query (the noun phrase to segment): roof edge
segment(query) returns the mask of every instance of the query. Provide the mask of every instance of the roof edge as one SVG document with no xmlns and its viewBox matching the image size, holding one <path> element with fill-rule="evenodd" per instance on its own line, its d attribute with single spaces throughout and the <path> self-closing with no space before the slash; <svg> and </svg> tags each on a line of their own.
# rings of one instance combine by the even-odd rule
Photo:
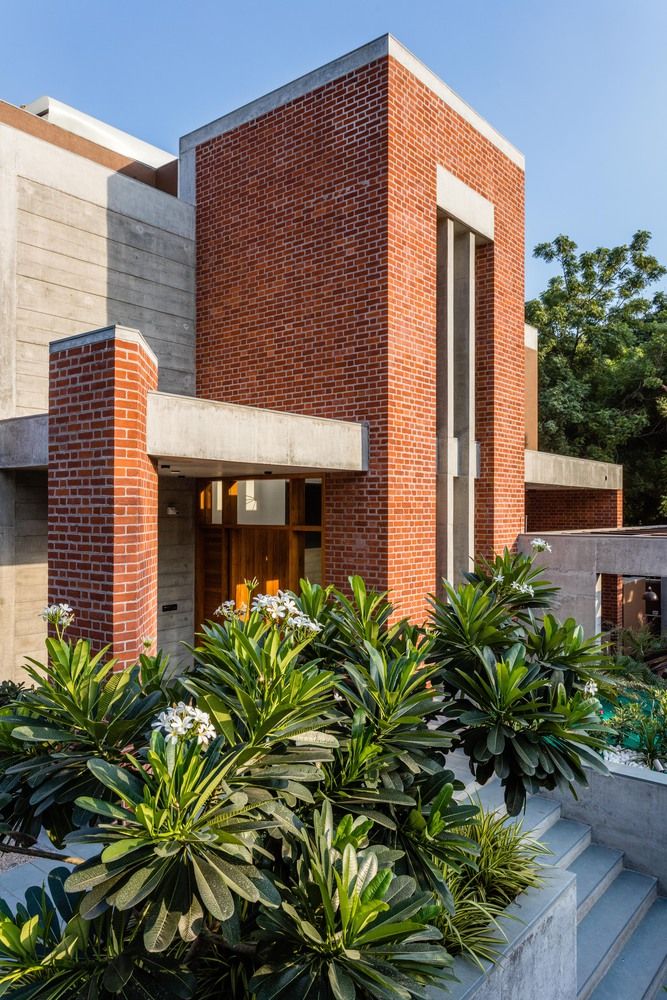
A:
<svg viewBox="0 0 667 1000">
<path fill-rule="evenodd" d="M 521 169 L 525 170 L 525 159 L 522 153 L 392 35 L 386 34 L 318 68 L 184 135 L 180 140 L 180 155 L 182 156 L 201 144 L 272 111 L 330 82 L 386 56 L 394 58 Z"/>
</svg>

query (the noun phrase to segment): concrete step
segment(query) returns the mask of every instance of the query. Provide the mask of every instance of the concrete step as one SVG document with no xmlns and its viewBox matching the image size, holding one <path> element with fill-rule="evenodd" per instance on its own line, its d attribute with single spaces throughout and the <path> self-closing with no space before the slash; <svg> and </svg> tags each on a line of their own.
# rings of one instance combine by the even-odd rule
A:
<svg viewBox="0 0 667 1000">
<path fill-rule="evenodd" d="M 655 879 L 630 870 L 624 869 L 609 886 L 579 925 L 577 937 L 577 966 L 578 1000 L 587 1000 L 605 975 L 625 944 L 657 897 L 657 883 Z"/>
<path fill-rule="evenodd" d="M 539 795 L 534 795 L 528 798 L 524 812 L 516 817 L 508 817 L 507 823 L 519 824 L 525 833 L 536 839 L 541 840 L 549 829 L 560 819 L 561 807 L 559 802 Z"/>
<path fill-rule="evenodd" d="M 570 820 L 559 819 L 554 825 L 547 829 L 544 835 L 540 838 L 542 843 L 552 852 L 542 860 L 544 864 L 552 865 L 566 868 L 591 844 L 591 828 L 585 824 Z"/>
<path fill-rule="evenodd" d="M 660 898 L 655 901 L 637 927 L 591 996 L 592 1000 L 652 1000 L 661 994 L 667 968 L 667 899 Z"/>
<path fill-rule="evenodd" d="M 577 877 L 577 918 L 580 922 L 595 904 L 623 869 L 623 852 L 592 843 L 569 866 L 569 870 L 575 873 Z"/>
</svg>

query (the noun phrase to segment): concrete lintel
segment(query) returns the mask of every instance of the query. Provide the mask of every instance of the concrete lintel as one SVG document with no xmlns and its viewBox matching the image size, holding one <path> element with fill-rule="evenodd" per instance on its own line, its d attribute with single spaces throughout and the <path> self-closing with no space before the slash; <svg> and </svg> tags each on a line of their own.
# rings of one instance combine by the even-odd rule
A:
<svg viewBox="0 0 667 1000">
<path fill-rule="evenodd" d="M 330 82 L 386 56 L 394 58 L 521 169 L 525 166 L 524 156 L 503 136 L 423 63 L 391 35 L 386 34 L 341 57 L 183 136 L 180 141 L 180 156 L 182 157 L 197 146 L 274 110 Z M 182 184 L 181 197 L 190 202 L 194 201 L 195 192 L 192 188 L 192 177 Z"/>
<path fill-rule="evenodd" d="M 116 340 L 134 343 L 142 347 L 157 367 L 159 360 L 139 330 L 119 325 L 113 325 L 104 328 L 70 336 L 53 341 L 49 345 L 50 354 L 56 353 L 78 347 L 100 343 L 109 340 Z"/>
<path fill-rule="evenodd" d="M 468 228 L 488 240 L 494 241 L 494 204 L 442 166 L 437 165 L 437 189 L 436 197 L 438 207 Z"/>
<path fill-rule="evenodd" d="M 48 464 L 48 414 L 37 414 L 0 420 L 0 469 L 13 469 L 46 468 Z"/>
<path fill-rule="evenodd" d="M 619 490 L 623 488 L 623 469 L 621 465 L 526 449 L 525 454 L 525 481 L 527 486 Z"/>
<path fill-rule="evenodd" d="M 529 324 L 524 324 L 524 341 L 525 347 L 536 352 L 538 348 L 538 332 L 537 328 Z"/>
<path fill-rule="evenodd" d="M 342 471 L 360 472 L 368 470 L 368 445 L 367 428 L 364 424 L 308 416 L 151 391 L 148 396 L 147 449 L 150 455 L 177 461 L 182 472 L 189 475 L 250 474 L 269 471 L 284 473 Z"/>
</svg>

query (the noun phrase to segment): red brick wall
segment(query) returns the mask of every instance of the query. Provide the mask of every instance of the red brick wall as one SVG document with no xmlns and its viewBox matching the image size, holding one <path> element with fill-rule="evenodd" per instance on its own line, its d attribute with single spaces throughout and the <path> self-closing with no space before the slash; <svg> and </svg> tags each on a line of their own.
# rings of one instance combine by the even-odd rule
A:
<svg viewBox="0 0 667 1000">
<path fill-rule="evenodd" d="M 96 647 L 109 643 L 121 666 L 136 661 L 144 639 L 156 635 L 157 595 L 157 473 L 146 453 L 146 419 L 147 391 L 157 388 L 157 367 L 151 355 L 138 343 L 123 339 L 121 331 L 110 330 L 108 338 L 81 346 L 74 338 L 71 347 L 53 352 L 50 358 L 49 409 L 49 603 L 71 603 L 77 617 L 70 634 L 92 638 Z"/>
<path fill-rule="evenodd" d="M 425 580 L 434 574 L 433 564 L 424 562 L 434 540 L 433 487 L 434 465 L 436 235 L 436 165 L 442 166 L 495 205 L 495 243 L 478 248 L 476 255 L 476 435 L 481 447 L 481 476 L 476 485 L 476 549 L 486 555 L 514 542 L 523 529 L 524 511 L 524 172 L 394 59 L 389 60 L 390 120 L 390 342 L 394 349 L 391 361 L 395 387 L 391 393 L 391 432 L 396 442 L 396 470 L 404 485 L 428 514 L 428 523 L 416 531 L 409 522 L 396 537 L 395 562 L 398 575 L 403 551 L 408 562 L 419 560 L 412 593 L 415 601 L 425 591 Z"/>
<path fill-rule="evenodd" d="M 201 145 L 197 150 L 197 391 L 200 396 L 323 416 L 368 421 L 370 434 L 370 472 L 364 476 L 328 477 L 325 514 L 326 576 L 340 586 L 351 572 L 362 572 L 371 584 L 391 589 L 403 612 L 421 616 L 426 592 L 435 588 L 435 429 L 436 163 L 442 164 L 497 205 L 495 247 L 479 252 L 478 343 L 478 435 L 482 444 L 482 479 L 479 485 L 479 546 L 486 550 L 513 542 L 523 526 L 523 172 L 394 60 L 383 58 Z"/>
<path fill-rule="evenodd" d="M 623 523 L 623 490 L 595 490 L 577 489 L 535 490 L 531 489 L 526 491 L 526 530 L 530 532 L 586 529 L 591 528 L 621 527 Z"/>
</svg>

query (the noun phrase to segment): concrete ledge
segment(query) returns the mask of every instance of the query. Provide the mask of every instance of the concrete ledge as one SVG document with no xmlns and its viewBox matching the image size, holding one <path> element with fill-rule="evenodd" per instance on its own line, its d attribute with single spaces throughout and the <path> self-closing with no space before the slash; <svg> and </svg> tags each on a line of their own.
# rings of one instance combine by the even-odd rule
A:
<svg viewBox="0 0 667 1000">
<path fill-rule="evenodd" d="M 623 467 L 620 465 L 526 449 L 525 454 L 525 482 L 527 486 L 598 489 L 619 490 L 623 488 Z"/>
<path fill-rule="evenodd" d="M 148 396 L 147 449 L 150 455 L 177 461 L 182 472 L 192 476 L 241 475 L 270 471 L 280 473 L 343 471 L 362 472 L 368 469 L 368 448 L 367 429 L 363 424 L 307 416 L 151 391 Z"/>
<path fill-rule="evenodd" d="M 557 791 L 540 793 L 560 801 L 562 816 L 586 823 L 591 826 L 593 841 L 625 852 L 625 866 L 659 878 L 659 891 L 667 893 L 667 774 L 615 764 L 608 764 L 610 775 L 604 775 L 587 768 L 588 788 L 577 787 L 577 800 L 570 793 L 562 797 Z"/>
<path fill-rule="evenodd" d="M 46 468 L 48 464 L 48 413 L 0 420 L 0 469 L 17 469 Z"/>
<path fill-rule="evenodd" d="M 434 990 L 432 995 L 439 1000 L 543 1000 L 575 1000 L 577 994 L 576 973 L 576 875 L 559 868 L 545 869 L 543 887 L 525 891 L 506 910 L 508 918 L 500 923 L 508 940 L 494 965 L 486 963 L 484 972 L 468 960 L 456 958 L 453 971 L 460 982 L 451 984 L 449 991 Z"/>
<path fill-rule="evenodd" d="M 118 325 L 107 327 L 70 336 L 53 341 L 49 345 L 49 353 L 53 354 L 74 348 L 103 342 L 107 340 L 116 340 L 134 343 L 142 347 L 157 367 L 159 360 L 139 330 Z"/>
</svg>

